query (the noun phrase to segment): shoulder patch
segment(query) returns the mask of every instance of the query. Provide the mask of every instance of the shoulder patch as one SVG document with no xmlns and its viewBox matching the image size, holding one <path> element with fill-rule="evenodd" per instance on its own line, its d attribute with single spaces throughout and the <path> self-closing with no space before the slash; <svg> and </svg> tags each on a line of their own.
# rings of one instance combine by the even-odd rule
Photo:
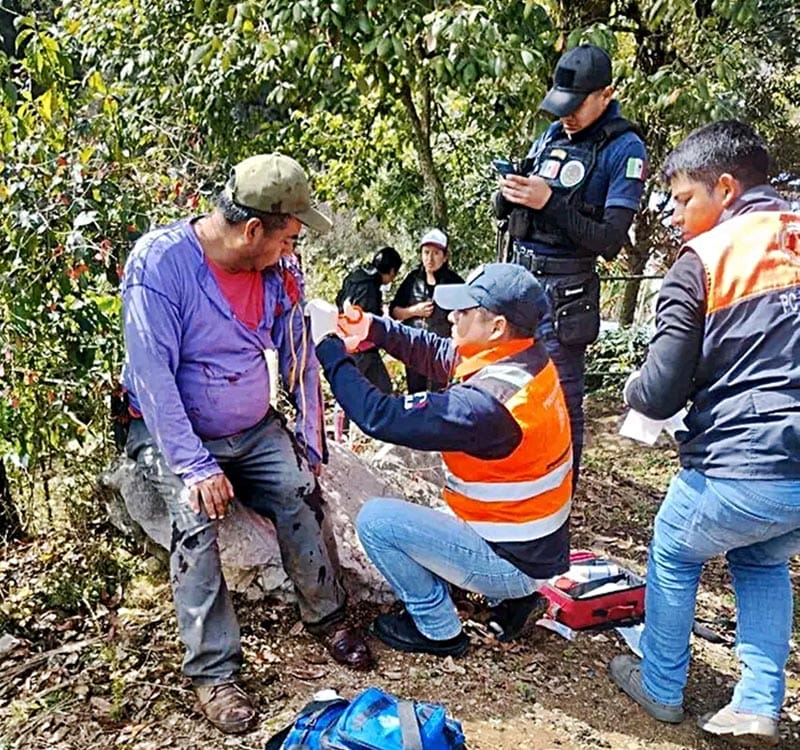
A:
<svg viewBox="0 0 800 750">
<path fill-rule="evenodd" d="M 635 157 L 629 157 L 627 160 L 626 165 L 625 178 L 632 179 L 644 180 L 646 176 L 646 165 L 643 159 Z"/>
<path fill-rule="evenodd" d="M 428 392 L 418 392 L 420 393 L 408 394 L 404 397 L 404 409 L 407 410 L 421 409 L 426 407 L 428 403 Z"/>
</svg>

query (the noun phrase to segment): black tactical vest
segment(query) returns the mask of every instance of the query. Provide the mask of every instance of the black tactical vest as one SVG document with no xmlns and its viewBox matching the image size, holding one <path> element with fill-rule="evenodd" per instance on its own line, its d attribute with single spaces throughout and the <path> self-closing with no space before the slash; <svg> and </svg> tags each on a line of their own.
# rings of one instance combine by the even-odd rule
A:
<svg viewBox="0 0 800 750">
<path fill-rule="evenodd" d="M 571 141 L 560 126 L 555 131 L 542 145 L 537 154 L 522 161 L 521 173 L 528 176 L 537 175 L 545 180 L 553 192 L 566 197 L 567 201 L 582 213 L 596 220 L 603 219 L 604 205 L 597 206 L 585 202 L 583 198 L 586 185 L 597 164 L 597 157 L 602 148 L 617 137 L 630 130 L 636 131 L 636 127 L 624 118 L 618 117 L 608 121 L 585 138 L 577 142 Z M 556 224 L 548 220 L 541 212 L 524 209 L 527 214 L 524 236 L 516 235 L 518 239 L 545 244 L 559 248 L 571 248 L 573 243 Z"/>
</svg>

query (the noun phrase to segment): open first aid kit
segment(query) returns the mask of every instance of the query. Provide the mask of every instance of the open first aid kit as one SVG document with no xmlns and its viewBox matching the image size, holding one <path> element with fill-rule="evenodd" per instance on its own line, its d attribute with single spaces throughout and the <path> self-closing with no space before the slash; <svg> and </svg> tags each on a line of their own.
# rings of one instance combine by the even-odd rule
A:
<svg viewBox="0 0 800 750">
<path fill-rule="evenodd" d="M 570 554 L 570 569 L 564 574 L 551 579 L 540 589 L 540 593 L 548 599 L 549 605 L 545 616 L 574 630 L 600 629 L 635 624 L 642 621 L 644 617 L 645 582 L 643 578 L 613 561 L 596 555 L 590 551 L 580 550 Z"/>
</svg>

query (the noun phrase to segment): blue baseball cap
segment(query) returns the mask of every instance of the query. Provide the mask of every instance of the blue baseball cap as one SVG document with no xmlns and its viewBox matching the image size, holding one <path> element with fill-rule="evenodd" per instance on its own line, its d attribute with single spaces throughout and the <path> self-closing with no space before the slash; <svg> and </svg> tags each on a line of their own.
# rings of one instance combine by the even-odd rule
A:
<svg viewBox="0 0 800 750">
<path fill-rule="evenodd" d="M 520 265 L 508 263 L 490 263 L 478 267 L 470 275 L 465 284 L 440 284 L 435 286 L 433 300 L 439 307 L 448 310 L 463 310 L 480 307 L 504 316 L 510 323 L 523 332 L 534 335 L 543 311 L 547 308 L 547 302 L 543 288 L 532 274 Z"/>
</svg>

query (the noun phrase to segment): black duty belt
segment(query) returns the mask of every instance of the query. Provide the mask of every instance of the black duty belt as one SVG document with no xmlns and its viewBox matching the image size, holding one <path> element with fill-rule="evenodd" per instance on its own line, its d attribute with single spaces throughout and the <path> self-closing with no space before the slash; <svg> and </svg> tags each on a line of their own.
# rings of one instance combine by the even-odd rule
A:
<svg viewBox="0 0 800 750">
<path fill-rule="evenodd" d="M 536 275 L 563 275 L 584 273 L 595 271 L 595 260 L 591 258 L 565 258 L 537 255 L 524 246 L 515 245 L 514 262 L 526 268 Z"/>
</svg>

